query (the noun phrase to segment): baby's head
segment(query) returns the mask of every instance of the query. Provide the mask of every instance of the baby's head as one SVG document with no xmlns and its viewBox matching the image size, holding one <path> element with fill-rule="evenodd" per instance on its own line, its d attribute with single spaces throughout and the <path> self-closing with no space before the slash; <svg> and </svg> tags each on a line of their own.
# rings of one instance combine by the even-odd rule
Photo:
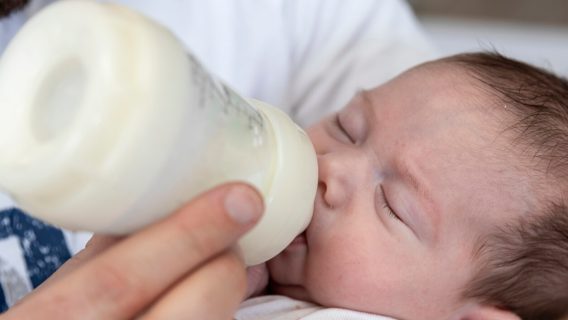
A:
<svg viewBox="0 0 568 320">
<path fill-rule="evenodd" d="M 298 239 L 268 264 L 275 292 L 332 307 L 338 307 L 386 315 L 402 319 L 516 319 L 515 313 L 526 319 L 555 319 L 568 310 L 568 160 L 568 82 L 543 71 L 495 54 L 478 53 L 454 56 L 422 65 L 373 90 L 361 92 L 341 111 L 311 128 L 309 133 L 318 153 L 319 183 L 313 219 L 305 234 L 306 241 Z"/>
</svg>

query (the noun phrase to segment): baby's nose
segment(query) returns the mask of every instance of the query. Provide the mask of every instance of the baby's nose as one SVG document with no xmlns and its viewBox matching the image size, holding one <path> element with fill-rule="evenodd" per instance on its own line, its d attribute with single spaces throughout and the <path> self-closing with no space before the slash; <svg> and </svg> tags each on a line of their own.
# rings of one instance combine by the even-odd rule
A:
<svg viewBox="0 0 568 320">
<path fill-rule="evenodd" d="M 352 188 L 352 177 L 350 177 L 350 173 L 357 169 L 352 167 L 350 162 L 343 157 L 329 153 L 325 155 L 319 155 L 318 158 L 319 190 L 322 194 L 323 200 L 328 208 L 340 208 L 345 205 Z"/>
</svg>

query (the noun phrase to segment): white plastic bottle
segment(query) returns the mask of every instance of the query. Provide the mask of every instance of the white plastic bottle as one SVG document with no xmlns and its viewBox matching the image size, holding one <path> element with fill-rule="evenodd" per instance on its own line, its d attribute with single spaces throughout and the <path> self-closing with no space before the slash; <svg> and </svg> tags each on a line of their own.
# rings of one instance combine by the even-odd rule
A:
<svg viewBox="0 0 568 320">
<path fill-rule="evenodd" d="M 9 194 L 24 210 L 43 220 L 68 229 L 117 234 L 129 233 L 165 216 L 202 191 L 227 181 L 245 181 L 255 186 L 264 196 L 266 211 L 260 222 L 239 243 L 248 265 L 264 262 L 285 248 L 307 225 L 311 218 L 317 182 L 317 165 L 314 150 L 305 133 L 280 111 L 259 101 L 247 101 L 208 74 L 169 31 L 147 18 L 120 6 L 83 0 L 57 2 L 40 12 L 27 23 L 8 46 L 0 62 L 0 188 Z"/>
</svg>

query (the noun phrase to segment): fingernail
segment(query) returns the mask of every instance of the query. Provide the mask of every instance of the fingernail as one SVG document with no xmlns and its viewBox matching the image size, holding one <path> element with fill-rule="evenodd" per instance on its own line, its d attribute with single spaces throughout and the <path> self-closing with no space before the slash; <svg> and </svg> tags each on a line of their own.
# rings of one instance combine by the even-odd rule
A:
<svg viewBox="0 0 568 320">
<path fill-rule="evenodd" d="M 256 193 L 244 187 L 234 187 L 227 195 L 225 198 L 225 207 L 230 217 L 236 222 L 243 225 L 249 224 L 256 220 L 260 216 L 262 209 L 262 201 Z"/>
</svg>

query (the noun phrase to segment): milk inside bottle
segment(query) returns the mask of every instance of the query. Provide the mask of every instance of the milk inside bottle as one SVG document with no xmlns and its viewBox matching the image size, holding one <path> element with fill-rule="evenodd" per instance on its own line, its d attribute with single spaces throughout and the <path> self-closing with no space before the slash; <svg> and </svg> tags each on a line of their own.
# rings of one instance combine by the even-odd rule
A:
<svg viewBox="0 0 568 320">
<path fill-rule="evenodd" d="M 208 73 L 168 30 L 147 18 L 121 6 L 82 0 L 56 2 L 33 17 L 10 43 L 0 61 L 0 189 L 10 195 L 23 210 L 38 218 L 64 228 L 114 234 L 130 233 L 171 213 L 201 192 L 227 181 L 242 181 L 250 183 L 260 191 L 265 201 L 265 213 L 261 221 L 238 242 L 249 266 L 263 262 L 280 252 L 298 234 L 305 229 L 311 218 L 317 182 L 317 165 L 314 150 L 306 134 L 279 110 L 262 102 L 243 98 Z"/>
</svg>

